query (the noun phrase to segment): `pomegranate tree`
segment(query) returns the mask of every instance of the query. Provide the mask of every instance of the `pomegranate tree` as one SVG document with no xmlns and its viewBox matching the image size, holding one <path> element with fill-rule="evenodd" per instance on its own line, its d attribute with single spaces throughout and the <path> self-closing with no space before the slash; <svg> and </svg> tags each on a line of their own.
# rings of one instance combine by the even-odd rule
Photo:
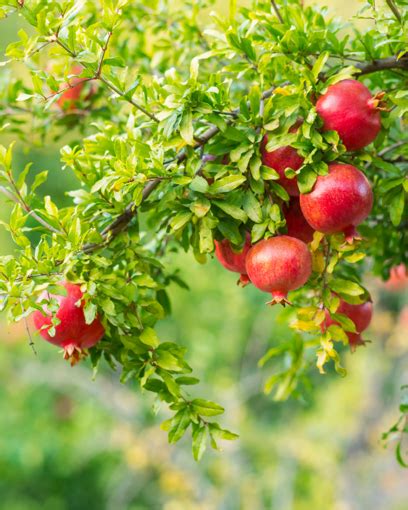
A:
<svg viewBox="0 0 408 510">
<path fill-rule="evenodd" d="M 5 47 L 0 92 L 0 127 L 4 140 L 16 140 L 20 158 L 13 163 L 13 147 L 0 147 L 0 192 L 5 199 L 3 221 L 12 207 L 4 233 L 16 245 L 0 261 L 0 307 L 11 321 L 25 320 L 63 278 L 86 283 L 89 295 L 98 297 L 91 304 L 74 283 L 65 283 L 66 296 L 56 296 L 34 316 L 35 327 L 43 338 L 61 347 L 74 362 L 104 336 L 104 341 L 89 353 L 95 370 L 102 359 L 121 370 L 123 380 L 133 379 L 169 405 L 172 415 L 166 425 L 171 443 L 178 441 L 187 430 L 192 431 L 194 456 L 199 459 L 207 444 L 236 437 L 211 421 L 224 410 L 218 404 L 192 397 L 182 386 L 194 383 L 184 349 L 175 342 L 159 340 L 159 323 L 171 310 L 172 285 L 195 288 L 195 281 L 184 282 L 179 253 L 188 251 L 200 265 L 200 276 L 205 274 L 205 263 L 215 255 L 226 268 L 273 296 L 273 302 L 286 303 L 289 291 L 292 308 L 281 315 L 293 332 L 268 358 L 274 365 L 268 386 L 283 399 L 298 391 L 315 354 L 319 371 L 327 364 L 344 373 L 334 334 L 345 324 L 321 332 L 325 309 L 335 309 L 335 295 L 356 303 L 368 295 L 362 280 L 368 270 L 378 275 L 406 260 L 407 169 L 406 118 L 408 114 L 407 93 L 406 14 L 399 11 L 405 0 L 396 0 L 363 6 L 365 15 L 376 19 L 367 32 L 344 30 L 321 10 L 296 0 L 256 1 L 240 10 L 230 1 L 230 15 L 207 28 L 201 12 L 208 1 L 184 2 L 183 9 L 170 9 L 166 2 L 134 2 L 54 2 L 13 0 L 0 5 L 0 20 L 19 16 L 19 38 Z M 44 150 L 53 168 L 49 187 L 42 189 L 48 172 L 21 167 L 23 147 L 26 160 L 32 147 Z M 61 169 L 72 174 L 67 191 L 52 152 L 58 146 Z M 89 108 L 90 94 L 98 89 L 98 108 Z M 241 300 L 257 291 L 250 287 L 241 292 Z M 220 336 L 208 335 L 218 340 L 207 351 L 219 349 Z M 67 77 L 50 69 L 70 70 Z M 240 251 L 243 231 L 249 234 Z M 357 226 L 365 240 L 357 239 Z M 278 371 L 282 360 L 286 370 Z"/>
<path fill-rule="evenodd" d="M 43 294 L 42 300 L 51 298 L 58 301 L 59 308 L 55 316 L 59 323 L 53 328 L 52 315 L 45 307 L 43 311 L 36 311 L 33 315 L 33 320 L 35 327 L 41 336 L 47 341 L 55 345 L 62 347 L 64 351 L 64 358 L 70 360 L 72 365 L 76 364 L 86 353 L 86 349 L 90 348 L 97 344 L 102 338 L 105 332 L 104 328 L 98 316 L 89 324 L 86 323 L 84 312 L 83 294 L 79 285 L 67 282 L 62 283 L 66 291 L 66 296 L 60 295 L 51 295 Z"/>
<path fill-rule="evenodd" d="M 329 175 L 319 176 L 311 192 L 300 196 L 300 204 L 304 217 L 312 228 L 325 234 L 344 233 L 348 241 L 357 236 L 356 227 L 366 219 L 373 207 L 373 195 L 369 181 L 361 171 L 351 165 L 339 163 L 332 163 L 329 167 Z"/>
<path fill-rule="evenodd" d="M 246 268 L 249 279 L 257 288 L 265 292 L 271 293 L 273 298 L 270 304 L 281 303 L 283 304 L 288 303 L 287 296 L 288 292 L 302 287 L 308 280 L 312 271 L 312 258 L 306 244 L 298 239 L 284 235 L 263 240 L 252 247 L 247 256 L 246 263 Z"/>
<path fill-rule="evenodd" d="M 382 94 L 373 97 L 368 88 L 362 83 L 356 80 L 347 79 L 329 87 L 326 93 L 319 98 L 316 104 L 316 109 L 318 114 L 322 118 L 325 130 L 332 130 L 337 131 L 343 143 L 349 151 L 353 151 L 361 149 L 373 142 L 378 135 L 381 129 L 381 117 L 380 113 Z"/>
</svg>

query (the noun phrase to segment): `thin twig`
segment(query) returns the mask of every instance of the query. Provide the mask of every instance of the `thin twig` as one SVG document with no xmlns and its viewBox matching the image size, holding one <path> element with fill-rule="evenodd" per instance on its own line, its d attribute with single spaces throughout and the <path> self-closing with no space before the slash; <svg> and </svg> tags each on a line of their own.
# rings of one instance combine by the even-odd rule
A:
<svg viewBox="0 0 408 510">
<path fill-rule="evenodd" d="M 58 235 L 63 235 L 63 232 L 57 229 L 51 225 L 37 214 L 36 212 L 32 210 L 24 200 L 19 198 L 20 194 L 18 193 L 19 196 L 14 195 L 12 192 L 3 186 L 0 186 L 0 192 L 19 205 L 25 210 L 27 214 L 31 216 L 39 223 L 45 228 L 53 233 L 60 234 Z"/>
<path fill-rule="evenodd" d="M 98 67 L 97 71 L 95 76 L 99 78 L 101 74 L 102 69 L 105 56 L 109 43 L 110 40 L 112 36 L 112 32 L 111 30 L 108 34 L 106 41 L 102 49 L 102 52 Z"/>
<path fill-rule="evenodd" d="M 282 25 L 284 22 L 284 21 L 279 10 L 277 5 L 275 1 L 276 0 L 271 0 L 271 3 L 273 8 L 275 12 L 277 17 Z"/>
<path fill-rule="evenodd" d="M 387 147 L 378 153 L 378 157 L 382 157 L 388 153 L 393 151 L 398 148 L 404 145 L 408 144 L 408 140 L 401 140 L 401 141 L 394 143 L 394 144 Z"/>
<path fill-rule="evenodd" d="M 105 78 L 102 75 L 98 78 L 109 88 L 120 96 L 122 97 L 136 108 L 147 116 L 152 120 L 158 123 L 160 121 L 159 120 L 155 115 L 151 113 L 133 99 L 126 96 L 117 87 L 111 83 Z"/>
<path fill-rule="evenodd" d="M 394 2 L 394 0 L 386 0 L 386 2 L 393 13 L 400 23 L 402 22 L 402 17 L 398 9 L 398 8 Z"/>
</svg>

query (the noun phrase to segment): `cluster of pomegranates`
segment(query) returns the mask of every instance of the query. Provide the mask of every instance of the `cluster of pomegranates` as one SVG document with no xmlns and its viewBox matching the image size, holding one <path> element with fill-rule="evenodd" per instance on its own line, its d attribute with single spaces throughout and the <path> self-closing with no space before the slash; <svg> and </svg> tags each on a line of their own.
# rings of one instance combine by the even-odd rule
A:
<svg viewBox="0 0 408 510">
<path fill-rule="evenodd" d="M 312 271 L 312 258 L 307 244 L 312 241 L 315 230 L 327 234 L 344 233 L 347 239 L 351 239 L 357 234 L 355 229 L 370 213 L 374 201 L 370 185 L 364 174 L 352 165 L 340 163 L 330 163 L 328 175 L 318 177 L 312 191 L 307 194 L 300 194 L 296 178 L 288 179 L 285 174 L 286 169 L 298 170 L 305 160 L 290 146 L 280 148 L 271 152 L 267 151 L 268 137 L 264 137 L 261 148 L 263 163 L 277 171 L 280 177 L 279 181 L 291 197 L 289 204 L 283 209 L 286 221 L 287 234 L 265 239 L 253 245 L 248 232 L 242 251 L 235 251 L 228 240 L 215 241 L 216 256 L 225 268 L 240 274 L 240 283 L 245 285 L 251 282 L 262 291 L 272 294 L 272 303 L 286 303 L 288 292 L 302 287 L 310 278 Z M 323 122 L 323 130 L 336 130 L 348 151 L 362 149 L 375 139 L 381 128 L 379 105 L 381 94 L 374 97 L 364 85 L 354 80 L 346 80 L 329 87 L 328 91 L 317 100 L 316 109 Z M 86 349 L 92 347 L 103 338 L 105 331 L 98 315 L 89 325 L 85 319 L 83 294 L 79 285 L 63 281 L 66 292 L 65 296 L 58 295 L 48 296 L 57 300 L 59 306 L 56 316 L 58 323 L 54 327 L 51 312 L 45 308 L 33 314 L 34 325 L 44 339 L 63 348 L 65 357 L 75 364 L 86 354 Z M 356 333 L 347 333 L 351 347 L 364 343 L 360 335 L 370 324 L 372 313 L 372 302 L 354 305 L 341 300 L 337 312 L 347 316 L 355 323 Z M 58 102 L 64 110 L 71 110 L 80 96 L 85 82 L 80 78 L 72 78 L 72 87 L 62 94 Z M 325 328 L 336 323 L 327 311 Z M 81 69 L 73 69 L 73 74 L 80 74 Z M 297 123 L 291 130 L 296 131 L 301 124 Z M 209 155 L 207 160 L 211 161 L 213 157 Z"/>
<path fill-rule="evenodd" d="M 261 147 L 263 164 L 274 169 L 280 176 L 279 182 L 291 197 L 289 204 L 282 209 L 286 219 L 287 235 L 281 235 L 260 241 L 252 247 L 248 236 L 242 252 L 236 253 L 227 240 L 216 242 L 216 256 L 227 269 L 241 273 L 240 282 L 250 281 L 261 290 L 272 294 L 272 304 L 280 302 L 286 304 L 288 292 L 302 287 L 310 278 L 312 271 L 312 257 L 307 245 L 312 239 L 315 231 L 327 234 L 343 233 L 349 242 L 357 236 L 356 228 L 370 213 L 373 203 L 373 194 L 368 180 L 360 170 L 350 164 L 330 163 L 327 175 L 318 176 L 311 193 L 300 194 L 296 177 L 289 179 L 285 173 L 285 169 L 299 170 L 305 159 L 292 147 L 288 146 L 267 152 L 268 139 L 265 135 Z M 316 109 L 323 122 L 323 130 L 335 130 L 348 151 L 360 149 L 373 142 L 382 127 L 379 109 L 381 96 L 373 97 L 368 89 L 361 83 L 355 80 L 344 80 L 328 88 L 327 92 L 318 99 Z M 363 343 L 360 334 L 369 325 L 373 308 L 370 302 L 359 305 L 351 305 L 341 301 L 338 311 L 352 319 L 356 326 L 357 333 L 348 333 L 351 347 Z M 290 130 L 295 133 L 301 123 L 296 123 Z M 327 327 L 333 323 L 329 316 L 325 322 Z"/>
</svg>

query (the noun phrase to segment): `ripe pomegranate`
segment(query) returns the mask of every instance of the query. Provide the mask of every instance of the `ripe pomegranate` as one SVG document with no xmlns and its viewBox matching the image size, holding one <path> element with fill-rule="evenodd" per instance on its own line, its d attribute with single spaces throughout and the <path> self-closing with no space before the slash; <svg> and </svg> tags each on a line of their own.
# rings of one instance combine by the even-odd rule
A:
<svg viewBox="0 0 408 510">
<path fill-rule="evenodd" d="M 262 141 L 261 150 L 262 160 L 263 164 L 275 170 L 280 175 L 279 184 L 292 196 L 299 196 L 299 190 L 296 177 L 290 179 L 285 176 L 285 169 L 290 168 L 296 171 L 303 165 L 304 158 L 298 155 L 297 151 L 293 148 L 289 146 L 285 146 L 269 152 L 265 149 L 268 142 L 268 138 L 266 134 Z"/>
<path fill-rule="evenodd" d="M 312 258 L 306 244 L 302 241 L 293 237 L 283 235 L 261 241 L 253 246 L 247 255 L 246 264 L 246 268 L 249 279 L 256 287 L 263 291 L 272 293 L 273 298 L 270 304 L 282 303 L 284 306 L 287 302 L 287 293 L 304 285 L 310 277 L 312 270 Z"/>
<path fill-rule="evenodd" d="M 390 272 L 390 276 L 384 286 L 388 291 L 393 292 L 398 292 L 402 291 L 408 287 L 408 274 L 406 266 L 403 263 L 399 265 L 392 268 Z"/>
<path fill-rule="evenodd" d="M 303 214 L 307 221 L 315 230 L 327 234 L 331 234 L 344 231 L 348 242 L 358 235 L 355 227 L 365 220 L 372 208 L 373 202 L 373 194 L 369 182 L 363 173 L 351 165 L 334 163 L 329 166 L 329 171 L 327 175 L 318 177 L 313 189 L 310 193 L 300 196 L 300 204 Z"/>
<path fill-rule="evenodd" d="M 235 251 L 227 239 L 220 241 L 215 241 L 215 253 L 217 258 L 224 267 L 230 271 L 240 273 L 241 275 L 238 283 L 244 286 L 248 284 L 249 280 L 247 275 L 245 262 L 248 252 L 251 247 L 251 242 L 249 233 L 247 233 L 245 243 L 241 251 Z"/>
<path fill-rule="evenodd" d="M 286 221 L 287 233 L 290 237 L 294 237 L 301 240 L 306 243 L 310 243 L 313 239 L 313 235 L 315 231 L 313 229 L 306 220 L 304 216 L 300 207 L 299 199 L 296 197 L 292 197 L 290 202 L 288 206 L 284 208 L 284 214 Z"/>
<path fill-rule="evenodd" d="M 330 86 L 325 94 L 319 98 L 316 104 L 316 108 L 317 112 L 324 122 L 324 130 L 333 130 L 338 132 L 339 136 L 343 143 L 349 151 L 358 150 L 363 148 L 375 140 L 381 129 L 381 120 L 380 109 L 384 109 L 381 104 L 381 99 L 385 94 L 381 93 L 374 97 L 366 86 L 357 80 L 347 79 Z"/>
<path fill-rule="evenodd" d="M 63 92 L 56 102 L 64 111 L 69 112 L 74 110 L 78 108 L 83 90 L 86 84 L 89 80 L 79 77 L 82 71 L 82 67 L 77 65 L 72 67 L 70 74 L 75 75 L 69 82 L 64 84 L 62 87 Z M 95 92 L 91 89 L 89 93 L 85 99 L 89 99 L 93 94 Z M 67 89 L 68 85 L 72 87 Z"/>
<path fill-rule="evenodd" d="M 55 327 L 55 335 L 51 337 L 48 332 L 51 326 L 52 315 L 46 310 L 34 312 L 33 317 L 34 324 L 37 330 L 45 340 L 64 349 L 64 358 L 71 360 L 71 365 L 75 364 L 87 354 L 83 350 L 93 346 L 101 340 L 104 334 L 104 328 L 98 317 L 90 324 L 86 324 L 83 309 L 85 304 L 81 301 L 83 294 L 79 285 L 65 282 L 63 284 L 67 292 L 67 296 L 55 295 L 50 296 L 58 300 L 59 306 L 56 316 L 61 322 Z M 42 297 L 46 298 L 47 294 Z"/>
<path fill-rule="evenodd" d="M 354 305 L 348 303 L 341 299 L 340 304 L 336 312 L 344 315 L 351 319 L 355 325 L 357 333 L 347 332 L 346 333 L 348 337 L 351 350 L 354 351 L 358 345 L 365 345 L 365 341 L 361 338 L 361 333 L 367 329 L 372 320 L 373 308 L 372 302 L 368 301 L 366 303 Z M 331 318 L 329 312 L 326 310 L 326 317 L 325 326 L 328 327 L 333 324 L 339 324 Z"/>
</svg>

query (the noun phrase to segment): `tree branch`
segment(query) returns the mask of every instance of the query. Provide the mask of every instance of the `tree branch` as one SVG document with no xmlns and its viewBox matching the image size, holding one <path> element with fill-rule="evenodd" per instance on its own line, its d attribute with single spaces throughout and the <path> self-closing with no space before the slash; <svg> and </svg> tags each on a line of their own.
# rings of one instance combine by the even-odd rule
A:
<svg viewBox="0 0 408 510">
<path fill-rule="evenodd" d="M 394 0 L 386 0 L 387 3 L 389 7 L 393 13 L 400 23 L 402 22 L 402 17 L 397 7 L 394 2 Z"/>
<path fill-rule="evenodd" d="M 399 58 L 399 60 L 396 56 L 379 59 L 373 60 L 372 62 L 364 63 L 358 63 L 354 66 L 362 71 L 358 75 L 363 75 L 385 70 L 398 69 L 408 70 L 408 54 L 406 54 Z"/>
</svg>

